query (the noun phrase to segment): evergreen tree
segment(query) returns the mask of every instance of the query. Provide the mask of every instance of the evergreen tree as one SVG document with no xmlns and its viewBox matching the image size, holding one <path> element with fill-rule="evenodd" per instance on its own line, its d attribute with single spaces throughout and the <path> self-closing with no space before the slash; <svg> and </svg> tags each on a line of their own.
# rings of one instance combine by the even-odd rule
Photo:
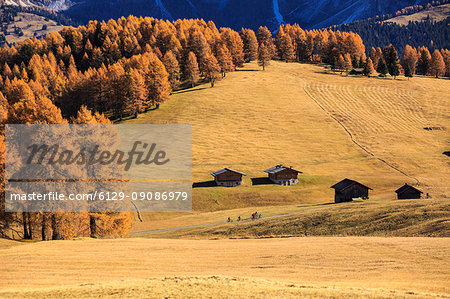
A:
<svg viewBox="0 0 450 299">
<path fill-rule="evenodd" d="M 333 56 L 331 62 L 331 68 L 332 70 L 336 70 L 338 68 L 338 64 L 337 60 L 335 56 Z"/>
<path fill-rule="evenodd" d="M 388 69 L 389 74 L 394 77 L 394 79 L 400 74 L 398 54 L 393 45 L 392 44 L 390 45 L 384 49 L 383 54 L 384 59 Z"/>
<path fill-rule="evenodd" d="M 394 77 L 395 80 L 400 74 L 400 66 L 398 62 L 396 63 L 392 65 L 391 64 L 391 69 L 389 70 L 388 68 L 390 75 Z"/>
<path fill-rule="evenodd" d="M 353 68 L 357 68 L 359 67 L 359 63 L 358 59 L 356 55 L 353 55 L 352 60 L 352 66 Z"/>
<path fill-rule="evenodd" d="M 405 78 L 406 76 L 408 79 L 413 77 L 413 73 L 409 65 L 410 64 L 406 64 L 404 71 Z"/>
<path fill-rule="evenodd" d="M 380 76 L 385 77 L 386 77 L 386 76 L 389 71 L 387 66 L 383 59 L 380 59 L 379 63 L 378 64 L 377 72 L 380 73 Z"/>
<path fill-rule="evenodd" d="M 421 75 L 427 75 L 429 70 L 429 66 L 431 58 L 430 52 L 429 52 L 427 48 L 423 48 L 421 49 L 420 50 L 420 55 L 417 66 L 417 73 Z"/>
<path fill-rule="evenodd" d="M 363 56 L 360 56 L 358 66 L 360 68 L 365 68 L 366 65 L 363 59 Z"/>
</svg>

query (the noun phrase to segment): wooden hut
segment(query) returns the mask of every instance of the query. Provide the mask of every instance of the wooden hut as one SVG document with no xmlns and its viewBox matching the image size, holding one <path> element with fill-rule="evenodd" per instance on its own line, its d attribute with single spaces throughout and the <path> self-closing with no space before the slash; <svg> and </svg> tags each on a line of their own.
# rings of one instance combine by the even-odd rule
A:
<svg viewBox="0 0 450 299">
<path fill-rule="evenodd" d="M 242 176 L 245 176 L 245 174 L 228 168 L 225 168 L 218 171 L 211 173 L 212 176 L 214 176 L 216 184 L 219 186 L 230 187 L 234 187 L 238 186 L 242 184 Z"/>
<path fill-rule="evenodd" d="M 292 166 L 288 168 L 282 165 L 277 165 L 273 167 L 266 170 L 264 171 L 269 174 L 268 175 L 269 178 L 273 183 L 286 186 L 293 185 L 298 183 L 298 174 L 303 172 L 293 169 Z"/>
<path fill-rule="evenodd" d="M 350 75 L 364 75 L 364 68 L 354 68 L 350 71 Z"/>
<path fill-rule="evenodd" d="M 369 190 L 373 190 L 372 189 L 358 182 L 347 178 L 330 187 L 335 189 L 335 203 L 346 202 L 351 201 L 356 198 L 369 199 Z"/>
<path fill-rule="evenodd" d="M 423 192 L 405 183 L 405 185 L 404 185 L 395 191 L 397 194 L 397 198 L 400 199 L 420 199 Z"/>
</svg>

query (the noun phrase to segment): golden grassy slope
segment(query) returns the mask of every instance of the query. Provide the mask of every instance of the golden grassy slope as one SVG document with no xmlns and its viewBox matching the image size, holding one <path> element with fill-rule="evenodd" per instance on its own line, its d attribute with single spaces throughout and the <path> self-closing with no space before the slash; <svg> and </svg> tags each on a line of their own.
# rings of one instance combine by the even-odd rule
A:
<svg viewBox="0 0 450 299">
<path fill-rule="evenodd" d="M 26 244 L 27 243 L 17 241 L 9 240 L 0 238 L 0 249 L 6 249 L 8 248 L 17 246 Z"/>
<path fill-rule="evenodd" d="M 297 214 L 276 218 L 244 222 L 218 225 L 207 227 L 201 227 L 145 234 L 140 236 L 159 238 L 258 238 L 288 236 L 382 236 L 415 237 L 420 236 L 425 237 L 450 237 L 450 200 L 438 199 L 434 200 L 414 200 L 366 202 L 356 202 L 318 207 Z"/>
<path fill-rule="evenodd" d="M 328 80 L 322 77 L 318 77 L 312 81 L 308 81 L 306 88 L 311 94 L 316 99 L 349 130 L 357 142 L 377 157 L 383 160 L 414 178 L 411 182 L 418 179 L 423 190 L 431 193 L 436 197 L 449 195 L 450 190 L 447 182 L 450 174 L 449 167 L 449 158 L 441 153 L 449 149 L 450 107 L 450 97 L 448 93 L 450 86 L 450 80 L 436 80 L 432 78 L 414 78 L 412 82 L 405 80 L 390 80 L 358 78 L 345 81 L 346 77 L 339 80 Z M 437 127 L 443 129 L 430 131 L 423 129 L 427 127 Z"/>
<path fill-rule="evenodd" d="M 448 283 L 450 264 L 450 239 L 446 238 L 313 237 L 302 238 L 234 240 L 168 240 L 134 239 L 57 241 L 42 242 L 0 249 L 0 259 L 2 263 L 0 270 L 0 297 L 38 296 L 53 295 L 88 296 L 91 290 L 93 295 L 130 296 L 134 294 L 149 296 L 171 295 L 179 297 L 199 290 L 206 297 L 221 293 L 236 296 L 248 293 L 253 287 L 282 296 L 301 291 L 302 286 L 313 287 L 312 294 L 342 296 L 361 292 L 361 296 L 371 291 L 373 296 L 389 295 L 390 290 L 400 290 L 392 295 L 420 292 L 450 295 Z M 205 278 L 213 275 L 237 278 L 236 282 L 221 278 L 215 279 Z M 180 280 L 178 288 L 174 277 L 188 277 Z M 264 289 L 261 279 L 270 281 Z M 285 284 L 295 284 L 291 291 Z"/>
<path fill-rule="evenodd" d="M 28 13 L 19 12 L 12 23 L 9 25 L 7 31 L 9 33 L 5 36 L 8 43 L 14 43 L 29 38 L 33 38 L 35 32 L 38 36 L 42 36 L 52 32 L 61 30 L 64 26 L 59 26 L 55 21 L 47 19 L 44 17 Z M 18 36 L 16 33 L 15 35 L 13 25 L 21 28 L 24 34 L 23 36 Z M 47 30 L 42 30 L 42 25 L 47 25 Z"/>
<path fill-rule="evenodd" d="M 239 216 L 243 219 L 247 219 L 251 218 L 251 214 L 257 211 L 266 217 L 281 215 L 285 215 L 293 213 L 301 213 L 306 211 L 324 208 L 326 204 L 297 204 L 295 205 L 261 206 L 248 207 L 233 209 L 208 212 L 200 212 L 196 211 L 189 213 L 144 213 L 143 217 L 145 221 L 141 222 L 137 221 L 133 223 L 132 232 L 140 232 L 148 230 L 152 230 L 173 228 L 198 225 L 203 225 L 216 224 L 222 222 L 226 222 L 228 217 L 229 217 L 235 221 Z"/>
<path fill-rule="evenodd" d="M 47 298 L 99 298 L 103 297 L 114 298 L 307 298 L 394 298 L 435 298 L 437 294 L 426 292 L 392 290 L 380 288 L 373 289 L 367 288 L 344 287 L 296 284 L 269 280 L 222 276 L 188 277 L 179 276 L 175 277 L 156 278 L 98 283 L 88 283 L 79 285 L 39 289 L 27 289 L 16 291 L 0 292 L 2 298 Z"/>
<path fill-rule="evenodd" d="M 384 22 L 392 22 L 396 23 L 400 25 L 408 25 L 409 22 L 420 22 L 424 20 L 429 16 L 431 20 L 437 22 L 441 21 L 450 16 L 450 4 L 446 4 L 438 6 L 413 14 L 409 15 L 398 16 L 387 20 Z"/>
<path fill-rule="evenodd" d="M 230 74 L 213 88 L 203 84 L 192 90 L 177 92 L 156 111 L 152 111 L 126 123 L 177 123 L 193 125 L 193 182 L 212 180 L 210 173 L 223 167 L 230 167 L 247 173 L 243 186 L 235 188 L 194 188 L 194 211 L 209 211 L 258 206 L 333 202 L 333 190 L 329 188 L 333 183 L 346 177 L 358 180 L 375 189 L 371 193 L 371 199 L 393 199 L 393 191 L 406 182 L 413 184 L 415 180 L 394 170 L 376 158 L 381 158 L 420 180 L 422 189 L 436 197 L 450 195 L 445 179 L 449 175 L 448 158 L 441 153 L 448 147 L 448 131 L 424 131 L 424 125 L 438 125 L 449 128 L 449 97 L 450 81 L 416 77 L 409 81 L 373 78 L 347 77 L 325 73 L 320 66 L 292 63 L 273 62 L 264 73 L 254 64 L 247 65 L 243 70 Z M 251 177 L 265 177 L 263 170 L 279 163 L 292 166 L 304 172 L 299 185 L 287 187 L 268 185 L 251 186 Z M 335 117 L 345 125 L 357 141 L 377 156 L 372 156 L 351 142 L 348 133 L 334 120 L 307 94 L 305 90 Z"/>
</svg>

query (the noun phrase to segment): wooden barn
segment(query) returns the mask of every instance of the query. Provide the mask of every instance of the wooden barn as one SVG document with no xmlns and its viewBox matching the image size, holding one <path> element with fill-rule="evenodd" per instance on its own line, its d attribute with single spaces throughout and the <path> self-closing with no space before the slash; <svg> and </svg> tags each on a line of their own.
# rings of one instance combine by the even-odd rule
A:
<svg viewBox="0 0 450 299">
<path fill-rule="evenodd" d="M 233 187 L 238 186 L 242 184 L 242 176 L 245 176 L 245 174 L 228 168 L 225 168 L 218 171 L 211 173 L 212 176 L 214 176 L 216 184 L 219 186 L 229 187 Z"/>
<path fill-rule="evenodd" d="M 373 190 L 372 189 L 358 182 L 347 178 L 330 187 L 335 189 L 335 203 L 346 202 L 351 201 L 356 198 L 360 198 L 367 199 L 369 198 L 369 190 Z"/>
<path fill-rule="evenodd" d="M 420 199 L 423 192 L 405 183 L 405 185 L 404 185 L 395 191 L 397 194 L 397 198 L 400 199 Z"/>
<path fill-rule="evenodd" d="M 364 68 L 353 68 L 350 72 L 351 75 L 364 75 Z"/>
<path fill-rule="evenodd" d="M 293 169 L 292 166 L 288 168 L 282 165 L 277 165 L 273 167 L 266 170 L 264 171 L 267 173 L 269 178 L 273 183 L 281 185 L 288 186 L 293 185 L 298 183 L 298 174 L 303 172 Z"/>
</svg>

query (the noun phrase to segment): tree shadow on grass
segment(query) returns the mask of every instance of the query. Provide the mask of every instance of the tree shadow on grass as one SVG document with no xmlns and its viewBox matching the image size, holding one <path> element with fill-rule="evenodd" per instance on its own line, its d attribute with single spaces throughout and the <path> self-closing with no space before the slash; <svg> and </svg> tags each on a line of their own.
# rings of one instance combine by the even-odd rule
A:
<svg viewBox="0 0 450 299">
<path fill-rule="evenodd" d="M 173 92 L 173 94 L 180 94 L 190 92 L 198 91 L 203 90 L 208 88 L 210 87 L 202 87 L 200 88 L 194 88 L 183 90 Z"/>
<path fill-rule="evenodd" d="M 252 185 L 268 185 L 275 184 L 275 183 L 271 181 L 268 177 L 260 177 L 258 178 L 251 178 L 252 182 Z"/>
<path fill-rule="evenodd" d="M 345 71 L 344 70 L 341 74 L 340 71 L 321 70 L 314 70 L 314 73 L 318 74 L 331 75 L 339 76 L 344 77 L 348 77 L 348 74 L 347 76 Z"/>
<path fill-rule="evenodd" d="M 210 181 L 197 182 L 193 183 L 192 188 L 199 188 L 214 187 L 218 187 L 215 181 L 214 180 L 210 180 Z"/>
<path fill-rule="evenodd" d="M 236 69 L 236 72 L 251 72 L 262 71 L 262 68 L 261 70 L 259 69 Z"/>
</svg>

